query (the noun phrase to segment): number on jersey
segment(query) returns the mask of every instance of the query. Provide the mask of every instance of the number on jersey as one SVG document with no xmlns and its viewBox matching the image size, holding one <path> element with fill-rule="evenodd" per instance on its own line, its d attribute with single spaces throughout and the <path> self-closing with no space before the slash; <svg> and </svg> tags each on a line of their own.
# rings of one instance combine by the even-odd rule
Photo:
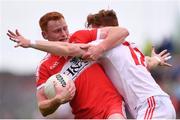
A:
<svg viewBox="0 0 180 120">
<path fill-rule="evenodd" d="M 130 50 L 132 57 L 136 65 L 141 65 L 145 66 L 145 57 L 138 48 L 134 47 L 135 48 L 131 47 L 131 46 L 128 42 L 124 42 L 123 45 L 128 46 Z"/>
</svg>

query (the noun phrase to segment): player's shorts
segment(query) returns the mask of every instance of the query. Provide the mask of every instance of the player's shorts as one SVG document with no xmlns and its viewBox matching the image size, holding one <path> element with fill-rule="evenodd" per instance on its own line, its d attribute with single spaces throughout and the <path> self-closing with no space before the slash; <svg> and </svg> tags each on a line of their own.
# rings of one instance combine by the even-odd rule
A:
<svg viewBox="0 0 180 120">
<path fill-rule="evenodd" d="M 172 103 L 169 97 L 167 96 L 152 96 L 148 98 L 147 101 L 143 102 L 140 106 L 137 107 L 137 116 L 134 118 L 141 119 L 175 119 L 176 117 L 176 113 Z"/>
</svg>

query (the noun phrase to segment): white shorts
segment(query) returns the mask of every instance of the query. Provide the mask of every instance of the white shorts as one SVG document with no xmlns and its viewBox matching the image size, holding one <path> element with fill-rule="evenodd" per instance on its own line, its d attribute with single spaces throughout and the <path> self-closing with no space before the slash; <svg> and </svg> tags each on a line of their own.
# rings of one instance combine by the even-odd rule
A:
<svg viewBox="0 0 180 120">
<path fill-rule="evenodd" d="M 172 104 L 172 103 L 169 97 L 167 96 L 152 96 L 153 97 L 149 97 L 147 100 L 137 107 L 137 114 L 135 118 L 138 119 L 163 119 L 161 118 L 166 119 L 176 119 L 176 113 L 173 105 Z"/>
</svg>

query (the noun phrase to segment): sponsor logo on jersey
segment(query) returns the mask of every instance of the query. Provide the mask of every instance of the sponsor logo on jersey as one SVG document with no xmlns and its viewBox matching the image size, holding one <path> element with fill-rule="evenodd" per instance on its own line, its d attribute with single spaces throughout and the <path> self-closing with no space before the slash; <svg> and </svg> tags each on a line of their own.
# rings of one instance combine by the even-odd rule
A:
<svg viewBox="0 0 180 120">
<path fill-rule="evenodd" d="M 56 77 L 58 81 L 62 84 L 62 87 L 65 87 L 66 85 L 66 83 L 63 77 L 59 74 L 57 74 Z"/>
<path fill-rule="evenodd" d="M 50 65 L 50 70 L 51 70 L 55 68 L 59 65 L 59 62 L 57 60 L 51 67 Z"/>
<path fill-rule="evenodd" d="M 63 67 L 60 73 L 63 74 L 67 75 L 71 80 L 75 80 L 80 73 L 84 70 L 90 65 L 95 62 L 84 60 L 80 58 L 75 57 L 75 58 L 70 59 Z"/>
</svg>

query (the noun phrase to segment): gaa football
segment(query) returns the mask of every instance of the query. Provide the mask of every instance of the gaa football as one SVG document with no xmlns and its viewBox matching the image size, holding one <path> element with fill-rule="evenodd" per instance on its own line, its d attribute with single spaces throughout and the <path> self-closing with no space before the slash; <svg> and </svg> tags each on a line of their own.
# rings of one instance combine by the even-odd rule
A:
<svg viewBox="0 0 180 120">
<path fill-rule="evenodd" d="M 55 97 L 56 93 L 56 91 L 54 85 L 54 81 L 55 81 L 59 82 L 62 87 L 62 90 L 65 86 L 66 88 L 66 85 L 69 79 L 68 80 L 68 76 L 64 75 L 62 75 L 58 73 L 59 74 L 52 75 L 46 82 L 44 86 L 44 92 L 47 98 L 50 99 L 54 97 Z"/>
</svg>

